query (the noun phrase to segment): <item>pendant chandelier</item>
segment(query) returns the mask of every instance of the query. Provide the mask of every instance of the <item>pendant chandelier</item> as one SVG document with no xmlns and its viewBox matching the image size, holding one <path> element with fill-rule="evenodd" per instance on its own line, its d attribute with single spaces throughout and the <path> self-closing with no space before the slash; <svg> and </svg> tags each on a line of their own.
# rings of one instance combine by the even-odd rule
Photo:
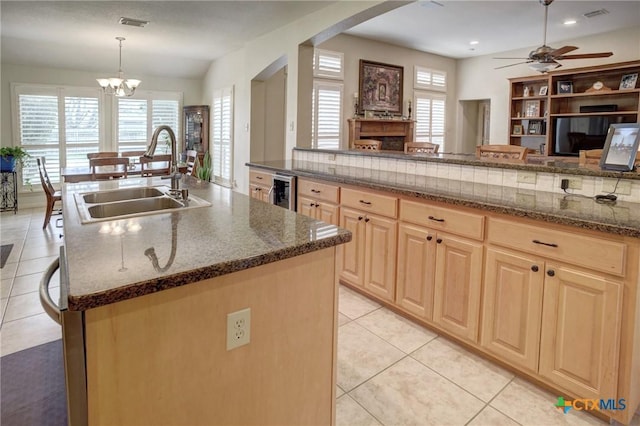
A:
<svg viewBox="0 0 640 426">
<path fill-rule="evenodd" d="M 131 96 L 135 93 L 135 89 L 140 85 L 141 81 L 136 79 L 124 79 L 124 74 L 122 70 L 122 42 L 126 39 L 123 37 L 115 37 L 119 42 L 119 69 L 117 78 L 98 78 L 97 81 L 102 88 L 105 94 L 120 97 L 126 96 L 127 97 Z"/>
</svg>

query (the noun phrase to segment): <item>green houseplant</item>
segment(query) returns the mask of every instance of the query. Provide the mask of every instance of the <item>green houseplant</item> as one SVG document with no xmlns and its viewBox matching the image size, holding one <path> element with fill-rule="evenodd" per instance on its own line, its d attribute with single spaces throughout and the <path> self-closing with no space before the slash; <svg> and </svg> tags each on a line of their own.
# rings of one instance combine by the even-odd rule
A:
<svg viewBox="0 0 640 426">
<path fill-rule="evenodd" d="M 17 170 L 23 167 L 27 161 L 30 156 L 31 155 L 20 146 L 12 146 L 8 147 L 0 147 L 0 157 L 2 158 L 1 167 L 2 172 L 9 172 Z"/>
<path fill-rule="evenodd" d="M 203 162 L 204 163 L 200 164 L 198 156 L 196 156 L 195 168 L 196 170 L 196 177 L 201 180 L 209 182 L 211 178 L 212 172 L 212 160 L 209 151 L 205 151 L 203 158 Z"/>
</svg>

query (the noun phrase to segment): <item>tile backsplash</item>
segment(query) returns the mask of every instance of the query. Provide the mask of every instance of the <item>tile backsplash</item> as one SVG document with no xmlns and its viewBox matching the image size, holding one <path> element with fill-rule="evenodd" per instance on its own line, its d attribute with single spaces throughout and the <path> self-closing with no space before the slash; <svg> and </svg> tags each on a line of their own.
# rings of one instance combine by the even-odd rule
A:
<svg viewBox="0 0 640 426">
<path fill-rule="evenodd" d="M 363 155 L 351 155 L 338 152 L 334 153 L 293 149 L 293 159 L 313 163 L 343 166 L 356 169 L 375 170 L 412 175 L 416 175 L 416 182 L 420 181 L 424 178 L 435 177 L 454 181 L 469 182 L 526 189 L 542 192 L 565 193 L 561 188 L 561 179 L 569 179 L 569 186 L 568 193 L 590 197 L 600 194 L 615 192 L 619 200 L 640 203 L 640 179 L 621 179 L 569 174 L 565 173 L 553 173 L 531 170 L 519 170 L 479 165 L 464 165 L 444 162 L 394 158 L 374 157 Z"/>
</svg>

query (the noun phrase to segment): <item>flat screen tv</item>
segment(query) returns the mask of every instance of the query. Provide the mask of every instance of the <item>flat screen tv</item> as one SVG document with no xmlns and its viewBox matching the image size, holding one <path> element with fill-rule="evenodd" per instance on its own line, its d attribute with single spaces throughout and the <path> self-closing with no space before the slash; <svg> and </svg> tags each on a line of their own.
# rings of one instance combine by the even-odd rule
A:
<svg viewBox="0 0 640 426">
<path fill-rule="evenodd" d="M 554 155 L 578 156 L 580 150 L 602 149 L 604 146 L 608 130 L 611 124 L 617 124 L 624 123 L 630 119 L 630 115 L 598 115 L 582 116 L 562 117 L 554 118 L 552 123 L 554 130 Z"/>
<path fill-rule="evenodd" d="M 627 171 L 633 171 L 640 142 L 640 124 L 629 124 L 614 124 L 610 126 L 605 143 L 600 162 L 600 168 L 604 170 Z"/>
</svg>

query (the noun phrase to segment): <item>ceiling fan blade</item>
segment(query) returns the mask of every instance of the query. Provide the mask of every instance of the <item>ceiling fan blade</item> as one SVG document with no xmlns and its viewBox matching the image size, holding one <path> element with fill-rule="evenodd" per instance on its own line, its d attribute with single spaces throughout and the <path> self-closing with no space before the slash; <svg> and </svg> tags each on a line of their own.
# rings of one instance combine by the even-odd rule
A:
<svg viewBox="0 0 640 426">
<path fill-rule="evenodd" d="M 604 58 L 612 56 L 614 54 L 611 52 L 599 52 L 601 53 L 581 54 L 565 55 L 553 58 L 557 60 L 572 59 L 583 59 L 600 58 Z"/>
<path fill-rule="evenodd" d="M 578 49 L 578 47 L 574 46 L 564 46 L 562 47 L 554 50 L 548 53 L 553 57 L 555 57 L 560 56 L 564 54 Z"/>
<path fill-rule="evenodd" d="M 519 60 L 526 60 L 530 58 L 520 57 L 494 57 L 491 59 L 502 59 Z"/>
<path fill-rule="evenodd" d="M 494 68 L 495 69 L 500 69 L 514 66 L 524 64 L 534 62 L 532 61 L 524 61 L 526 62 L 522 62 L 506 65 Z"/>
</svg>

